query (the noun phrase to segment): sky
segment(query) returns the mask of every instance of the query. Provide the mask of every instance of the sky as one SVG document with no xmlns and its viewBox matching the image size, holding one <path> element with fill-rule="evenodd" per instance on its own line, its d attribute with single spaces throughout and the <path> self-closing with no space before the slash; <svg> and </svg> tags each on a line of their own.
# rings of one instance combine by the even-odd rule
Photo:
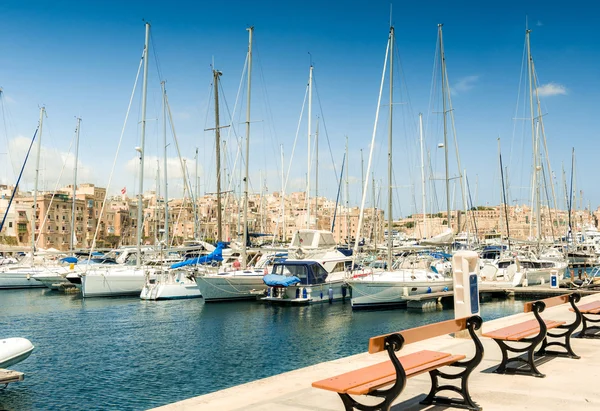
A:
<svg viewBox="0 0 600 411">
<path fill-rule="evenodd" d="M 151 22 L 145 154 L 144 190 L 155 189 L 157 170 L 162 174 L 163 153 L 161 79 L 165 82 L 180 152 L 194 186 L 195 152 L 198 148 L 199 193 L 215 192 L 215 145 L 214 128 L 213 67 L 221 71 L 220 118 L 223 149 L 223 190 L 239 191 L 239 165 L 231 187 L 226 181 L 234 166 L 237 148 L 245 136 L 246 90 L 243 82 L 238 104 L 236 98 L 242 77 L 248 45 L 247 27 L 254 26 L 249 169 L 251 192 L 281 192 L 281 150 L 283 146 L 286 192 L 306 190 L 308 106 L 305 100 L 310 64 L 314 65 L 312 139 L 319 123 L 319 194 L 335 199 L 347 137 L 348 145 L 349 204 L 360 205 L 363 176 L 366 172 L 391 18 L 395 28 L 393 126 L 393 190 L 394 218 L 421 211 L 421 169 L 417 113 L 423 113 L 426 158 L 426 211 L 445 210 L 444 150 L 437 147 L 443 141 L 438 47 L 438 23 L 442 23 L 448 77 L 454 118 L 461 165 L 468 179 L 471 202 L 476 205 L 499 204 L 502 196 L 498 162 L 498 137 L 500 141 L 511 205 L 530 203 L 532 137 L 526 76 L 522 70 L 526 26 L 531 30 L 531 49 L 537 75 L 545 133 L 558 205 L 564 209 L 565 199 L 562 167 L 570 184 L 571 150 L 575 147 L 575 190 L 594 210 L 600 203 L 600 190 L 595 186 L 598 136 L 596 100 L 600 92 L 600 38 L 594 31 L 600 21 L 598 6 L 591 2 L 570 1 L 569 6 L 539 1 L 503 1 L 500 6 L 474 1 L 449 2 L 329 1 L 282 2 L 278 1 L 166 2 L 148 1 L 4 1 L 0 5 L 0 85 L 3 89 L 0 124 L 0 182 L 14 184 L 37 124 L 41 105 L 46 108 L 42 137 L 40 187 L 49 190 L 73 180 L 74 151 L 73 140 L 77 116 L 81 118 L 78 181 L 107 186 L 115 194 L 125 187 L 130 197 L 138 193 L 141 107 L 141 74 L 134 94 L 128 121 L 124 123 L 144 44 L 144 21 Z M 386 74 L 373 154 L 373 173 L 379 207 L 386 207 L 389 88 Z M 169 126 L 167 152 L 170 196 L 181 196 L 184 184 L 181 164 Z M 460 209 L 461 195 L 453 133 L 448 135 L 451 202 Z M 25 170 L 22 188 L 32 189 L 36 155 L 33 151 Z M 315 188 L 315 163 L 311 167 L 311 191 Z M 373 202 L 369 186 L 367 207 Z M 117 154 L 122 128 L 124 136 Z"/>
</svg>

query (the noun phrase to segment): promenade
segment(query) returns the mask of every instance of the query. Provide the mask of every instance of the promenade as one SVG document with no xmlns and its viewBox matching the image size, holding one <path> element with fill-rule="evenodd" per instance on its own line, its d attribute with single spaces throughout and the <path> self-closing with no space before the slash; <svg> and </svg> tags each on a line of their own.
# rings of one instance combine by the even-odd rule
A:
<svg viewBox="0 0 600 411">
<path fill-rule="evenodd" d="M 516 375 L 500 375 L 492 372 L 500 362 L 501 354 L 497 344 L 492 339 L 482 338 L 485 349 L 484 359 L 469 379 L 472 399 L 486 410 L 572 410 L 600 410 L 600 339 L 572 339 L 573 350 L 582 358 L 578 360 L 556 357 L 539 366 L 540 371 L 546 374 L 545 378 Z M 388 358 L 386 352 L 372 355 L 365 352 L 360 354 L 296 370 L 160 407 L 154 410 L 167 411 L 181 410 L 185 411 L 200 410 L 304 411 L 311 410 L 323 411 L 344 410 L 338 394 L 310 387 L 312 382 L 383 361 Z M 429 390 L 431 382 L 427 373 L 408 380 L 406 387 L 392 409 L 397 410 L 442 410 L 448 407 L 424 406 L 418 404 Z M 473 354 L 473 343 L 468 339 L 456 339 L 449 336 L 444 336 L 405 346 L 400 354 L 407 354 L 425 349 L 453 353 Z M 532 319 L 534 315 L 522 313 L 483 323 L 484 332 L 493 330 L 528 319 Z M 573 321 L 574 314 L 568 311 L 568 305 L 563 305 L 546 309 L 542 315 L 546 319 Z M 600 294 L 583 297 L 579 305 L 600 299 Z M 357 341 L 367 351 L 368 341 Z"/>
</svg>

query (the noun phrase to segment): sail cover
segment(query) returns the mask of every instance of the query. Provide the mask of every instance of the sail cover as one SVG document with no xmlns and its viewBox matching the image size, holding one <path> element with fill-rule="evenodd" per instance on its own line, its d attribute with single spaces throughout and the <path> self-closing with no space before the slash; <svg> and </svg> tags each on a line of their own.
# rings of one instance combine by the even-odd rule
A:
<svg viewBox="0 0 600 411">
<path fill-rule="evenodd" d="M 286 276 L 274 274 L 268 274 L 263 277 L 263 282 L 268 286 L 283 286 L 285 287 L 300 283 L 300 279 L 295 276 Z"/>
<path fill-rule="evenodd" d="M 173 269 L 191 265 L 205 264 L 213 262 L 218 262 L 223 261 L 222 252 L 224 245 L 221 243 L 219 243 L 216 249 L 212 252 L 210 254 L 198 257 L 173 264 L 169 267 Z"/>
</svg>

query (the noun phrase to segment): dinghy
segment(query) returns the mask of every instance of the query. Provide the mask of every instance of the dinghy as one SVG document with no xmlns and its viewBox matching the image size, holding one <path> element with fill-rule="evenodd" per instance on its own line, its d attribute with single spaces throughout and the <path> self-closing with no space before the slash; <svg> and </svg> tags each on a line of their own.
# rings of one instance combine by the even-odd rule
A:
<svg viewBox="0 0 600 411">
<path fill-rule="evenodd" d="M 33 344 L 28 340 L 24 338 L 9 338 L 0 340 L 0 368 L 6 368 L 18 363 L 28 358 L 32 352 L 34 348 Z"/>
</svg>

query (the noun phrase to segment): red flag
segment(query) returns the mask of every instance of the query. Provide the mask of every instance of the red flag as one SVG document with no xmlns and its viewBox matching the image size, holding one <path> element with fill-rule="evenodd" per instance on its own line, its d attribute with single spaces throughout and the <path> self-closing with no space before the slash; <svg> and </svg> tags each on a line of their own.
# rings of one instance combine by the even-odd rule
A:
<svg viewBox="0 0 600 411">
<path fill-rule="evenodd" d="M 121 190 L 121 194 L 124 195 L 126 194 L 126 187 L 123 187 Z"/>
</svg>

